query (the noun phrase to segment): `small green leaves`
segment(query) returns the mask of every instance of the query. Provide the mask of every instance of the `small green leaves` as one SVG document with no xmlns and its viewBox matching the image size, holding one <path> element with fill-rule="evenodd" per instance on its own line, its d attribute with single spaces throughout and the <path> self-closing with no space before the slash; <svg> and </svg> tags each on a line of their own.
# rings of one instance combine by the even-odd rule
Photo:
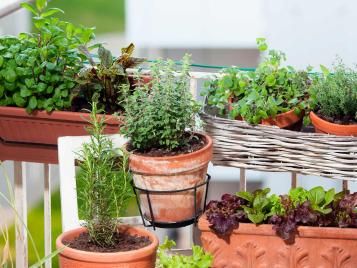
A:
<svg viewBox="0 0 357 268">
<path fill-rule="evenodd" d="M 258 48 L 261 52 L 266 51 L 268 48 L 268 44 L 267 46 L 266 39 L 264 38 L 257 38 L 256 41 Z"/>
<path fill-rule="evenodd" d="M 22 2 L 24 3 L 20 3 L 20 6 L 25 9 L 29 11 L 34 15 L 38 16 L 38 14 L 33 6 L 26 2 Z"/>
<path fill-rule="evenodd" d="M 52 8 L 48 9 L 45 13 L 44 11 L 41 15 L 42 18 L 43 16 L 43 18 L 51 16 L 57 13 L 61 13 L 64 14 L 64 11 L 58 8 Z"/>
<path fill-rule="evenodd" d="M 324 76 L 328 76 L 330 72 L 327 67 L 323 66 L 325 65 L 320 64 L 320 68 L 322 72 L 324 75 Z"/>
<path fill-rule="evenodd" d="M 44 10 L 47 5 L 47 0 L 36 0 L 36 5 L 37 9 L 41 12 Z"/>
</svg>

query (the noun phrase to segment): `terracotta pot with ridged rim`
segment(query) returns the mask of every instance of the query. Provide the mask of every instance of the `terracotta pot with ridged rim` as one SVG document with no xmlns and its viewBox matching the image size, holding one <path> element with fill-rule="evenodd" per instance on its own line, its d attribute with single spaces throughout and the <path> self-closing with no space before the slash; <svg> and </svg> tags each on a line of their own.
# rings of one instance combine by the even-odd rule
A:
<svg viewBox="0 0 357 268">
<path fill-rule="evenodd" d="M 194 152 L 175 156 L 155 157 L 147 156 L 131 153 L 129 157 L 129 165 L 132 172 L 135 185 L 141 189 L 159 191 L 169 191 L 186 189 L 205 182 L 208 164 L 212 157 L 212 140 L 209 136 L 202 134 L 197 134 L 203 136 L 206 143 L 204 147 Z M 170 223 L 181 222 L 193 219 L 195 215 L 194 194 L 193 190 L 173 193 L 150 193 L 150 201 L 152 208 L 155 222 Z M 140 204 L 144 217 L 149 220 L 152 220 L 147 196 L 143 191 L 139 195 Z M 197 187 L 196 198 L 196 207 L 200 208 L 204 197 L 206 186 Z"/>
<path fill-rule="evenodd" d="M 311 121 L 314 126 L 317 133 L 322 133 L 331 134 L 339 136 L 357 136 L 357 124 L 351 125 L 344 125 L 332 123 L 325 120 L 321 118 L 313 112 L 310 112 L 310 117 Z"/>
<path fill-rule="evenodd" d="M 267 224 L 257 225 L 249 223 L 240 223 L 239 228 L 234 230 L 227 240 L 218 237 L 209 227 L 210 224 L 203 215 L 199 220 L 198 227 L 201 232 L 201 240 L 204 250 L 213 254 L 214 260 L 213 268 L 235 267 L 238 268 L 255 268 L 259 267 L 274 268 L 304 267 L 313 268 L 354 268 L 357 264 L 357 229 L 348 228 L 314 227 L 302 226 L 298 227 L 298 233 L 293 244 L 287 244 L 279 237 L 275 233 L 271 225 Z"/>
<path fill-rule="evenodd" d="M 156 252 L 158 245 L 158 239 L 154 234 L 142 228 L 127 226 L 120 226 L 120 231 L 130 233 L 130 234 L 149 237 L 152 243 L 144 248 L 124 252 L 102 253 L 83 251 L 67 247 L 61 242 L 64 240 L 70 240 L 80 235 L 80 233 L 85 232 L 86 229 L 82 227 L 62 233 L 56 240 L 56 245 L 57 249 L 63 249 L 59 254 L 59 264 L 61 268 L 139 268 L 155 268 Z"/>
</svg>

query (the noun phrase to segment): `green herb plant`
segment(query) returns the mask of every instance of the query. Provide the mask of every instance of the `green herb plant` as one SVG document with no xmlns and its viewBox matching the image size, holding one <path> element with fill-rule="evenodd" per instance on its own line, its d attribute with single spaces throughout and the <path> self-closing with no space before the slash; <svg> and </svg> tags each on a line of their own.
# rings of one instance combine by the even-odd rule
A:
<svg viewBox="0 0 357 268">
<path fill-rule="evenodd" d="M 189 89 L 189 79 L 190 55 L 184 55 L 182 67 L 179 74 L 175 75 L 174 61 L 170 60 L 167 61 L 159 60 L 151 65 L 151 71 L 152 81 L 148 84 L 139 85 L 135 90 L 134 94 L 129 96 L 125 105 L 126 118 L 124 127 L 122 127 L 122 132 L 125 136 L 130 138 L 130 143 L 134 150 L 145 151 L 154 148 L 158 148 L 170 151 L 186 144 L 193 138 L 193 133 L 187 131 L 195 128 L 195 115 L 199 110 L 199 106 L 192 96 Z"/>
<path fill-rule="evenodd" d="M 188 256 L 172 253 L 170 255 L 169 251 L 177 244 L 173 240 L 169 240 L 166 236 L 164 243 L 160 245 L 157 253 L 158 257 L 157 261 L 156 268 L 207 268 L 211 267 L 213 261 L 213 257 L 208 253 L 204 252 L 204 250 L 199 246 L 193 244 L 192 251 L 192 255 Z"/>
<path fill-rule="evenodd" d="M 265 189 L 259 190 L 254 191 L 253 193 L 244 191 L 245 192 L 237 192 L 236 195 L 244 200 L 248 201 L 248 204 L 242 206 L 249 220 L 254 223 L 257 224 L 261 223 L 273 215 L 283 214 L 284 210 L 280 202 L 280 198 L 275 194 L 268 196 L 270 189 L 266 187 Z"/>
<path fill-rule="evenodd" d="M 122 55 L 114 59 L 110 51 L 100 45 L 98 49 L 98 54 L 100 62 L 96 63 L 89 52 L 86 47 L 81 47 L 82 52 L 86 55 L 91 66 L 82 68 L 79 73 L 78 78 L 79 85 L 74 91 L 74 97 L 72 100 L 72 110 L 79 111 L 88 107 L 92 100 L 93 96 L 99 95 L 98 106 L 106 112 L 111 114 L 124 111 L 122 107 L 126 92 L 123 89 L 123 84 L 129 86 L 129 79 L 125 69 L 132 68 L 145 60 L 132 57 L 134 50 L 134 46 L 132 43 L 127 47 L 121 49 Z"/>
<path fill-rule="evenodd" d="M 22 33 L 17 37 L 13 37 L 5 36 L 0 38 L 0 106 L 13 106 L 24 107 L 29 112 L 39 109 L 48 111 L 69 109 L 71 104 L 71 91 L 77 85 L 75 77 L 78 72 L 82 67 L 85 56 L 78 49 L 80 45 L 87 45 L 94 37 L 93 28 L 77 27 L 70 23 L 61 20 L 53 16 L 57 13 L 63 13 L 62 10 L 55 8 L 46 9 L 47 4 L 47 0 L 36 0 L 34 5 L 25 2 L 20 5 L 29 11 L 33 14 L 33 23 L 36 30 L 34 33 Z"/>
<path fill-rule="evenodd" d="M 117 232 L 118 218 L 126 210 L 129 199 L 133 196 L 130 184 L 131 178 L 128 168 L 128 155 L 120 148 L 114 148 L 112 141 L 109 137 L 102 134 L 105 126 L 105 116 L 96 116 L 98 112 L 97 105 L 95 101 L 92 106 L 92 111 L 90 115 L 90 122 L 91 126 L 88 130 L 90 137 L 90 142 L 84 144 L 78 156 L 80 171 L 77 176 L 77 184 L 81 186 L 81 191 L 78 192 L 78 197 L 83 219 L 92 241 L 102 247 L 111 247 L 115 242 L 115 238 L 114 234 Z"/>
<path fill-rule="evenodd" d="M 326 119 L 335 122 L 345 124 L 357 122 L 357 71 L 354 69 L 346 67 L 340 60 L 335 65 L 332 72 L 331 72 L 325 67 L 321 65 L 322 77 L 314 82 L 310 91 L 310 99 L 309 99 L 311 110 L 313 110 Z"/>
<path fill-rule="evenodd" d="M 284 52 L 273 50 L 268 51 L 268 46 L 264 38 L 257 38 L 258 49 L 262 52 L 267 51 L 267 55 L 254 71 L 250 72 L 242 71 L 237 68 L 231 68 L 227 70 L 223 70 L 219 78 L 206 84 L 206 89 L 203 94 L 208 95 L 208 104 L 219 108 L 221 114 L 228 114 L 229 118 L 233 119 L 240 117 L 246 121 L 253 124 L 259 124 L 264 119 L 273 118 L 278 114 L 289 111 L 293 109 L 296 114 L 301 115 L 306 106 L 306 101 L 308 97 L 308 89 L 311 83 L 310 78 L 308 74 L 309 68 L 305 71 L 298 71 L 290 66 L 281 66 L 286 59 Z"/>
</svg>

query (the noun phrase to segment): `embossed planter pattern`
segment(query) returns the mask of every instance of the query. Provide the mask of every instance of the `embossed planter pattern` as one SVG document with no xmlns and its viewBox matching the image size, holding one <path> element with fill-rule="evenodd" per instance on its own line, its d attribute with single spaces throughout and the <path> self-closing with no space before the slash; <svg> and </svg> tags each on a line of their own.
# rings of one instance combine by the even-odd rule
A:
<svg viewBox="0 0 357 268">
<path fill-rule="evenodd" d="M 310 227 L 302 226 L 298 228 L 298 234 L 295 239 L 295 243 L 290 245 L 286 244 L 281 238 L 276 235 L 270 224 L 255 226 L 257 225 L 246 223 L 240 223 L 239 228 L 234 231 L 227 241 L 219 237 L 210 230 L 209 224 L 205 217 L 201 217 L 199 221 L 198 226 L 201 231 L 201 240 L 204 249 L 214 255 L 214 267 L 217 268 L 317 268 L 353 268 L 357 267 L 357 230 L 349 228 Z"/>
</svg>

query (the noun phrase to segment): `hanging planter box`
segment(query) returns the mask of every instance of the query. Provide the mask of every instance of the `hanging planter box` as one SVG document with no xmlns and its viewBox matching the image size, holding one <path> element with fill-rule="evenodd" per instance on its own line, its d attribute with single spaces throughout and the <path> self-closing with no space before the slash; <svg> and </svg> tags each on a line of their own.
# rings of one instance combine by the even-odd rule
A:
<svg viewBox="0 0 357 268">
<path fill-rule="evenodd" d="M 346 268 L 356 267 L 357 259 L 357 230 L 349 228 L 312 227 L 302 226 L 298 227 L 298 233 L 293 244 L 286 244 L 281 238 L 277 236 L 272 228 L 272 225 L 264 224 L 258 226 L 250 223 L 240 223 L 238 229 L 235 229 L 231 235 L 225 239 L 218 237 L 209 227 L 209 223 L 203 215 L 198 222 L 198 227 L 201 232 L 201 239 L 203 248 L 214 256 L 214 263 L 213 267 L 220 267 L 253 268 L 262 267 L 283 268 L 287 267 Z"/>
<path fill-rule="evenodd" d="M 74 136 L 87 135 L 85 128 L 89 124 L 85 121 L 89 119 L 89 114 L 76 112 L 55 111 L 51 113 L 48 113 L 44 111 L 38 111 L 33 114 L 28 114 L 25 109 L 14 107 L 0 107 L 0 138 L 4 141 L 10 143 L 27 143 L 34 144 L 57 145 L 57 139 L 61 136 Z M 122 123 L 122 118 L 117 118 L 111 115 L 106 115 L 106 123 L 105 134 L 117 134 Z"/>
</svg>

